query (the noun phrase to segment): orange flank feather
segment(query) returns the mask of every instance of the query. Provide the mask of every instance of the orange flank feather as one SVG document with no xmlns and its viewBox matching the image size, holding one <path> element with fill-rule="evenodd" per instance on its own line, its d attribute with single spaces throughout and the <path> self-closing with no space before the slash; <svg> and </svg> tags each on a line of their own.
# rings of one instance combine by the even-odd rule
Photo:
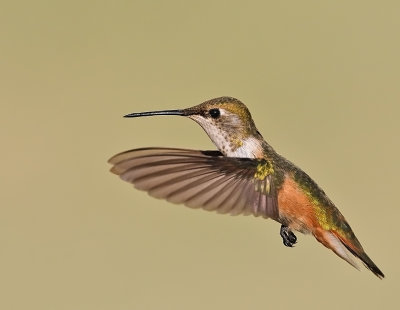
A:
<svg viewBox="0 0 400 310">
<path fill-rule="evenodd" d="M 315 215 L 314 207 L 311 201 L 295 181 L 287 175 L 278 193 L 279 216 L 282 223 L 287 223 L 289 228 L 305 233 L 309 233 L 313 231 L 315 227 L 320 226 Z"/>
</svg>

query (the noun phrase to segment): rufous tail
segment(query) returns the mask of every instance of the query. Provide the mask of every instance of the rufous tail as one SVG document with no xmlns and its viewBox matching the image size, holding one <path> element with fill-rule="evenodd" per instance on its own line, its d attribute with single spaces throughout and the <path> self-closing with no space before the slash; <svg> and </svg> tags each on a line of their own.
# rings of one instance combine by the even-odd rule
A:
<svg viewBox="0 0 400 310">
<path fill-rule="evenodd" d="M 364 265 L 378 277 L 381 279 L 384 278 L 384 274 L 375 264 L 364 251 L 361 245 L 355 236 L 353 241 L 346 238 L 336 231 L 332 230 L 322 230 L 322 229 L 315 232 L 314 234 L 317 240 L 327 247 L 333 251 L 340 257 L 356 268 L 358 269 L 358 266 L 354 260 L 353 255 L 362 261 Z"/>
</svg>

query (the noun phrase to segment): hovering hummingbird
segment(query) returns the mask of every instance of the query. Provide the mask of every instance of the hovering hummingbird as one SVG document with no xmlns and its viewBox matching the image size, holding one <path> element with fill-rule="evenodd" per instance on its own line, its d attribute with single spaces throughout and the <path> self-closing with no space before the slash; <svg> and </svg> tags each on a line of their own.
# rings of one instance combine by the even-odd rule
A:
<svg viewBox="0 0 400 310">
<path fill-rule="evenodd" d="M 367 268 L 380 278 L 385 276 L 367 255 L 344 217 L 325 193 L 306 173 L 276 152 L 264 139 L 256 127 L 248 109 L 240 100 L 230 97 L 219 97 L 187 109 L 146 112 L 128 114 L 124 117 L 136 117 L 160 115 L 175 115 L 187 117 L 195 121 L 204 129 L 219 151 L 202 151 L 173 148 L 143 148 L 130 150 L 113 156 L 109 161 L 113 166 L 111 172 L 119 175 L 121 179 L 134 185 L 137 189 L 146 191 L 152 196 L 194 208 L 199 208 L 224 214 L 239 215 L 237 214 L 260 216 L 273 219 L 281 224 L 280 233 L 284 246 L 291 247 L 298 241 L 293 231 L 311 234 L 320 242 L 354 267 L 358 268 L 353 256 L 361 260 Z"/>
</svg>

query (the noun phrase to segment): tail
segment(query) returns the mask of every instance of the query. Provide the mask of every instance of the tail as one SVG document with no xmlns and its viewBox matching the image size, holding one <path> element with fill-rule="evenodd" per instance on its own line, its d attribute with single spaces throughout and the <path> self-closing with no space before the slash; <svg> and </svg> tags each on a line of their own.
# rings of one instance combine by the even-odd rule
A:
<svg viewBox="0 0 400 310">
<path fill-rule="evenodd" d="M 382 279 L 385 277 L 383 273 L 368 256 L 364 251 L 361 245 L 353 233 L 350 234 L 350 238 L 345 237 L 337 231 L 331 230 L 322 230 L 322 229 L 315 232 L 314 235 L 318 241 L 336 253 L 340 257 L 359 270 L 358 266 L 354 260 L 352 255 L 353 255 L 362 261 L 365 266 L 378 277 Z"/>
</svg>

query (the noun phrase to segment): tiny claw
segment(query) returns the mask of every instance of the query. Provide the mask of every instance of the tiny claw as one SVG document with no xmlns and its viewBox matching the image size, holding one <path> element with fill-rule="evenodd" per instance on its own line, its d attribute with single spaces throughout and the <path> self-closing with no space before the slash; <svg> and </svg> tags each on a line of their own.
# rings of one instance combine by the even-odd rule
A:
<svg viewBox="0 0 400 310">
<path fill-rule="evenodd" d="M 288 235 L 288 237 L 289 241 L 293 244 L 297 243 L 297 238 L 293 232 L 289 230 Z"/>
<path fill-rule="evenodd" d="M 290 230 L 290 228 L 284 225 L 281 225 L 280 232 L 280 234 L 283 240 L 283 244 L 288 247 L 293 247 L 293 245 L 297 242 L 297 238 L 294 233 Z"/>
</svg>

